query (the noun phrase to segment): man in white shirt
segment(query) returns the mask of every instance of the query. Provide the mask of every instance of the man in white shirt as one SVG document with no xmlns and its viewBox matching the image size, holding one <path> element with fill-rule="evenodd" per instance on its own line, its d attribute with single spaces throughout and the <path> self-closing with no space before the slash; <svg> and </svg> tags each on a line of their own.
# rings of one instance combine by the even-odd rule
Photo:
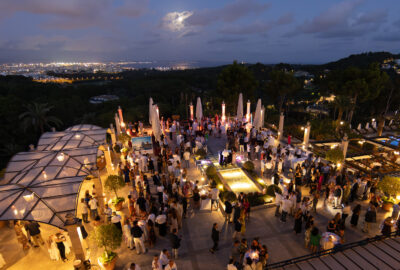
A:
<svg viewBox="0 0 400 270">
<path fill-rule="evenodd" d="M 92 197 L 89 202 L 88 204 L 89 204 L 91 214 L 91 218 L 94 220 L 98 215 L 97 206 L 98 208 L 98 203 L 96 199 L 97 198 Z"/>
<path fill-rule="evenodd" d="M 109 204 L 105 204 L 104 214 L 105 216 L 105 220 L 108 225 L 111 221 L 112 213 L 112 209 L 107 205 Z"/>
<path fill-rule="evenodd" d="M 88 218 L 88 207 L 86 203 L 85 202 L 84 198 L 81 199 L 81 205 L 80 203 L 81 209 L 82 218 L 83 222 L 88 223 L 89 223 Z"/>
<path fill-rule="evenodd" d="M 166 267 L 165 266 L 164 270 L 176 270 L 178 269 L 174 261 L 172 260 L 170 260 Z"/>
<path fill-rule="evenodd" d="M 218 211 L 218 203 L 219 199 L 218 194 L 219 196 L 219 190 L 215 187 L 211 189 L 211 212 L 213 209 L 214 202 L 216 205 Z"/>
<path fill-rule="evenodd" d="M 167 249 L 163 249 L 161 253 L 160 252 L 159 261 L 161 264 L 163 269 L 168 265 L 169 261 L 169 256 L 168 251 Z"/>
<path fill-rule="evenodd" d="M 183 155 L 185 164 L 185 168 L 189 168 L 190 166 L 190 152 L 187 150 L 186 150 Z"/>
<path fill-rule="evenodd" d="M 278 217 L 280 216 L 280 210 L 281 202 L 283 198 L 283 196 L 279 193 L 275 191 L 275 199 L 276 207 L 275 216 Z"/>
<path fill-rule="evenodd" d="M 281 201 L 281 205 L 282 211 L 281 220 L 282 222 L 286 222 L 286 217 L 287 215 L 290 211 L 292 207 L 292 203 L 288 196 L 287 196 Z"/>
</svg>

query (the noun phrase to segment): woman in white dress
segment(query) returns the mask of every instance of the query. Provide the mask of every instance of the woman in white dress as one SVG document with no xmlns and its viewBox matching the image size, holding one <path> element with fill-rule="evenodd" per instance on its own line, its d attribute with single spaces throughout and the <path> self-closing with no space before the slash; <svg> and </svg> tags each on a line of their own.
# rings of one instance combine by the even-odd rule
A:
<svg viewBox="0 0 400 270">
<path fill-rule="evenodd" d="M 129 218 L 125 218 L 124 220 L 124 224 L 122 230 L 123 228 L 123 235 L 125 243 L 126 244 L 128 248 L 132 250 L 134 246 L 134 243 L 133 238 L 131 234 L 131 228 L 130 223 L 128 219 Z"/>
</svg>

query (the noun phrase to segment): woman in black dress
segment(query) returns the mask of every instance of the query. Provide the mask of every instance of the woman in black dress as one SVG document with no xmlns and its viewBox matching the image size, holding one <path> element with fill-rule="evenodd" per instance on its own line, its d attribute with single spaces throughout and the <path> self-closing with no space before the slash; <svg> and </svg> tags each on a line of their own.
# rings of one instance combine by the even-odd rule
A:
<svg viewBox="0 0 400 270">
<path fill-rule="evenodd" d="M 65 246 L 63 242 L 67 240 L 66 239 L 64 235 L 60 233 L 58 233 L 54 235 L 54 240 L 60 253 L 60 256 L 63 261 L 63 262 L 67 261 L 66 255 L 65 252 Z"/>
<path fill-rule="evenodd" d="M 303 218 L 302 210 L 299 208 L 296 213 L 294 217 L 295 219 L 294 230 L 296 234 L 297 234 L 301 233 L 302 229 L 302 216 Z"/>
<path fill-rule="evenodd" d="M 350 222 L 352 227 L 356 227 L 358 223 L 359 216 L 361 211 L 361 206 L 362 205 L 358 204 L 353 208 L 351 219 Z"/>
</svg>

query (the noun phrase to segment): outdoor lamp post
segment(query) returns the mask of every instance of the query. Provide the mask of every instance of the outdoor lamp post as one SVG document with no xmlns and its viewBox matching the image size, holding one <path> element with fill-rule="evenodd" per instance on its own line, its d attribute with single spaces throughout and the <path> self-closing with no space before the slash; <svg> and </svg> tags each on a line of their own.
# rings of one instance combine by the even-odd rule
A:
<svg viewBox="0 0 400 270">
<path fill-rule="evenodd" d="M 225 114 L 225 105 L 226 107 L 224 100 L 222 103 L 222 120 L 221 118 L 223 124 L 225 121 L 225 117 L 226 119 Z"/>
<path fill-rule="evenodd" d="M 123 118 L 122 110 L 120 106 L 118 106 L 118 110 L 119 118 L 121 124 L 124 123 Z"/>
<path fill-rule="evenodd" d="M 304 130 L 304 141 L 303 139 L 304 148 L 307 149 L 309 145 L 310 130 L 311 128 L 310 122 L 307 122 L 307 124 Z"/>
<path fill-rule="evenodd" d="M 248 123 L 250 120 L 250 106 L 251 104 L 249 99 L 247 102 L 247 108 L 246 119 Z"/>
<path fill-rule="evenodd" d="M 194 110 L 193 105 L 191 102 L 189 106 L 190 110 L 190 120 L 192 120 L 193 122 L 194 116 Z"/>
</svg>

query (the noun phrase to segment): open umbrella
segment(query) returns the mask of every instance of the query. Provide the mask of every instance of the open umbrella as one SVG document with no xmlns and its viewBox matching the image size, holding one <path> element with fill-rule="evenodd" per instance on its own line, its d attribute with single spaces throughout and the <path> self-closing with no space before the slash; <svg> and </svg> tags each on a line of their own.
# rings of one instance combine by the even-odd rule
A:
<svg viewBox="0 0 400 270">
<path fill-rule="evenodd" d="M 198 122 L 200 123 L 202 119 L 203 115 L 202 108 L 201 100 L 199 96 L 197 99 L 196 110 L 196 117 Z"/>
<path fill-rule="evenodd" d="M 243 117 L 243 96 L 241 92 L 239 95 L 237 110 L 237 115 L 238 121 L 242 121 Z"/>
<path fill-rule="evenodd" d="M 159 142 L 161 141 L 161 137 L 162 131 L 160 126 L 160 122 L 158 114 L 156 110 L 156 105 L 153 105 L 151 109 L 150 108 L 152 117 L 151 122 L 152 126 L 153 134 L 156 140 Z"/>
<path fill-rule="evenodd" d="M 261 117 L 262 119 L 261 110 L 261 99 L 258 99 L 258 100 L 257 104 L 254 118 L 253 125 L 256 129 L 258 129 L 262 127 L 262 121 Z"/>
</svg>

